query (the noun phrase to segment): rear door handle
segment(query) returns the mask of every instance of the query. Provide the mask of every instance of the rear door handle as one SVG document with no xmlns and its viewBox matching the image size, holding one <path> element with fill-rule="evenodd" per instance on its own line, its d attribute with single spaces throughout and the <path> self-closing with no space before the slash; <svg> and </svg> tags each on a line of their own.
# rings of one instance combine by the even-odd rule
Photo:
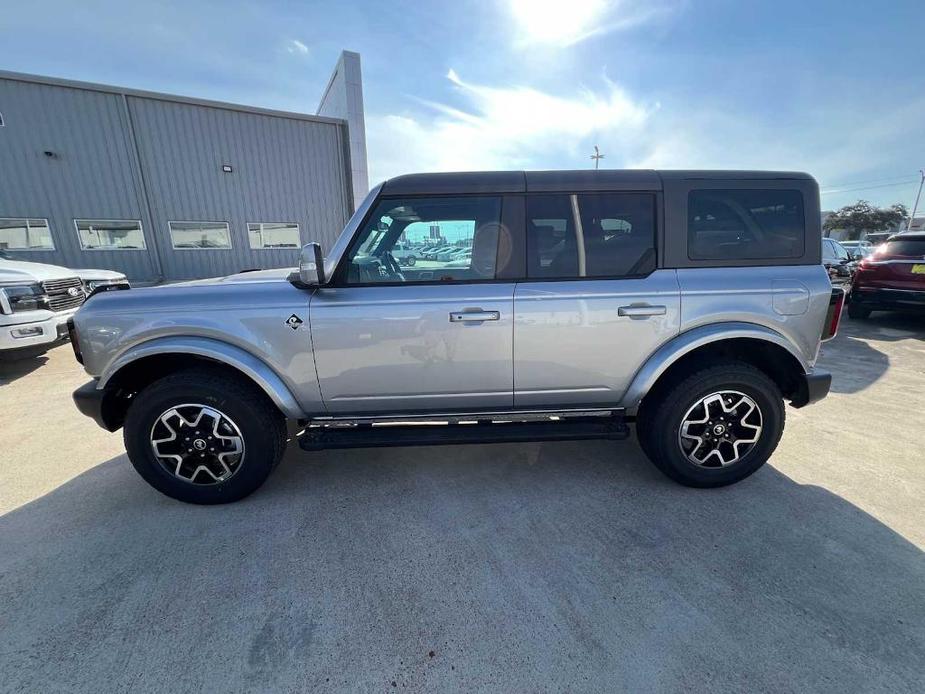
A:
<svg viewBox="0 0 925 694">
<path fill-rule="evenodd" d="M 500 320 L 500 311 L 466 310 L 468 311 L 452 312 L 449 315 L 449 322 L 472 322 L 495 321 Z"/>
<path fill-rule="evenodd" d="M 645 317 L 661 315 L 665 315 L 667 311 L 666 306 L 662 305 L 631 305 L 629 306 L 622 306 L 618 308 L 618 315 L 629 317 Z"/>
</svg>

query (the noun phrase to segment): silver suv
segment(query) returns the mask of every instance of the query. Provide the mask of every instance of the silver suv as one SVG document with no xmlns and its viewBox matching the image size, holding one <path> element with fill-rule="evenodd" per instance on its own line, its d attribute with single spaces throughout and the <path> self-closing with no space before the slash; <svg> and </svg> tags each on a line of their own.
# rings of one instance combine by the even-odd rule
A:
<svg viewBox="0 0 925 694">
<path fill-rule="evenodd" d="M 199 504 L 238 500 L 258 488 L 278 463 L 287 444 L 287 419 L 302 449 L 508 441 L 625 438 L 633 421 L 643 450 L 663 473 L 686 486 L 713 487 L 733 483 L 753 473 L 772 455 L 784 428 L 784 400 L 798 408 L 826 396 L 832 377 L 814 366 L 821 341 L 834 336 L 843 298 L 822 265 L 818 184 L 806 174 L 720 171 L 558 171 L 404 175 L 385 182 L 370 193 L 325 258 L 316 243 L 303 248 L 299 270 L 252 272 L 218 279 L 103 294 L 88 301 L 71 322 L 74 351 L 94 380 L 74 393 L 78 408 L 110 431 L 122 427 L 129 458 L 145 480 L 168 496 Z M 391 251 L 398 243 L 466 249 L 403 266 Z"/>
</svg>

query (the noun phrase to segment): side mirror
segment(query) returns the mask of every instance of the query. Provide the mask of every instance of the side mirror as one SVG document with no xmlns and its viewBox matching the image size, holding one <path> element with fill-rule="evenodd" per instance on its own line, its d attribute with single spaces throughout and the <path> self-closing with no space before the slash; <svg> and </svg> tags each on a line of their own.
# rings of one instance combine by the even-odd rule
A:
<svg viewBox="0 0 925 694">
<path fill-rule="evenodd" d="M 298 273 L 299 280 L 303 285 L 310 286 L 316 286 L 324 284 L 325 280 L 324 273 L 324 262 L 321 247 L 319 243 L 313 242 L 303 246 L 300 253 Z"/>
</svg>

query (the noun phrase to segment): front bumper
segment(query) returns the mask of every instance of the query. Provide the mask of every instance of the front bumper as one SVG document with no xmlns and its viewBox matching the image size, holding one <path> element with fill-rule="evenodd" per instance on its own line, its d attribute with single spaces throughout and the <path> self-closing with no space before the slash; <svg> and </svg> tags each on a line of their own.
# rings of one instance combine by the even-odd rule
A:
<svg viewBox="0 0 925 694">
<path fill-rule="evenodd" d="M 855 287 L 851 294 L 851 302 L 871 308 L 878 308 L 886 310 L 925 310 L 925 290 L 892 289 L 875 287 Z"/>
<path fill-rule="evenodd" d="M 791 401 L 792 407 L 799 408 L 817 402 L 827 396 L 831 386 L 832 376 L 829 372 L 819 369 L 814 369 L 812 373 L 808 374 L 803 374 L 796 391 Z"/>
<path fill-rule="evenodd" d="M 75 314 L 75 310 L 53 315 L 43 320 L 15 323 L 11 322 L 0 325 L 0 350 L 10 350 L 34 347 L 42 345 L 50 345 L 67 337 L 67 320 Z M 2 317 L 8 320 L 15 319 L 16 314 Z"/>
<path fill-rule="evenodd" d="M 94 380 L 82 386 L 73 392 L 73 399 L 78 410 L 83 414 L 91 418 L 102 428 L 112 431 L 103 414 L 106 391 L 97 389 L 97 382 Z"/>
</svg>

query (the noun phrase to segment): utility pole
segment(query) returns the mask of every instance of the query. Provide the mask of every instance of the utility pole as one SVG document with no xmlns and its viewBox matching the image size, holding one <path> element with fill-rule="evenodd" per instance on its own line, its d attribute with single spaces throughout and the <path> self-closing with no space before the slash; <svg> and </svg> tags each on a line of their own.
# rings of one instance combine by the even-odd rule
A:
<svg viewBox="0 0 925 694">
<path fill-rule="evenodd" d="M 913 207 L 907 226 L 906 232 L 911 231 L 911 227 L 915 217 L 923 187 L 925 183 L 925 168 L 920 171 L 920 183 Z"/>
<path fill-rule="evenodd" d="M 600 154 L 598 146 L 594 145 L 595 154 L 591 155 L 590 158 L 594 160 L 595 166 L 594 165 L 595 170 L 599 170 L 599 163 L 600 159 L 604 158 L 606 155 Z"/>
</svg>

